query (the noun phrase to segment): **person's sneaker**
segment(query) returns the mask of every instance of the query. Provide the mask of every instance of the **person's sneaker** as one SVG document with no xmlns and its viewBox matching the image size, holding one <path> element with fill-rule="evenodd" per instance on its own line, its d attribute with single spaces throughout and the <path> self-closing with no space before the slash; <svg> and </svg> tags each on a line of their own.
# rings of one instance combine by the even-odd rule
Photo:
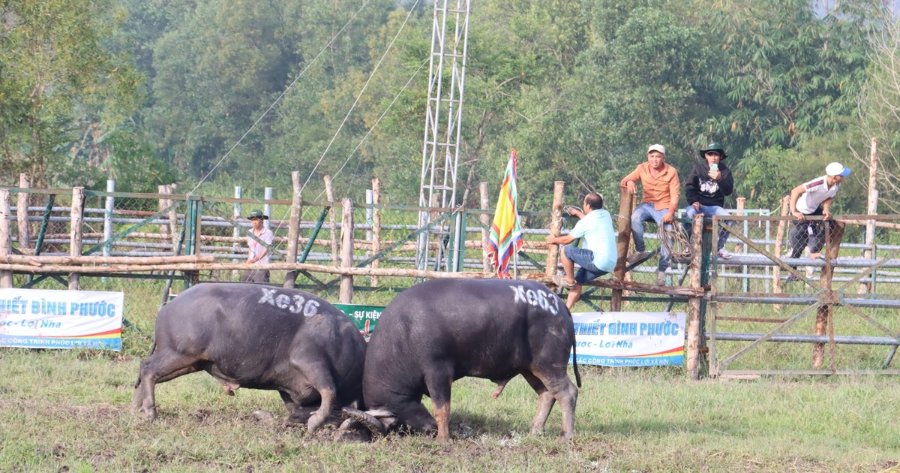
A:
<svg viewBox="0 0 900 473">
<path fill-rule="evenodd" d="M 799 278 L 799 277 L 792 273 L 791 272 L 785 280 L 785 282 L 793 282 L 801 280 Z"/>
<path fill-rule="evenodd" d="M 630 255 L 626 260 L 629 265 L 637 264 L 646 260 L 653 254 L 649 251 L 639 251 Z"/>
<path fill-rule="evenodd" d="M 658 269 L 656 279 L 656 285 L 659 286 L 665 286 L 666 284 L 666 272 L 664 271 L 659 271 Z"/>
<path fill-rule="evenodd" d="M 727 260 L 732 258 L 734 256 L 730 252 L 723 248 L 718 251 L 718 257 L 721 259 Z"/>
</svg>

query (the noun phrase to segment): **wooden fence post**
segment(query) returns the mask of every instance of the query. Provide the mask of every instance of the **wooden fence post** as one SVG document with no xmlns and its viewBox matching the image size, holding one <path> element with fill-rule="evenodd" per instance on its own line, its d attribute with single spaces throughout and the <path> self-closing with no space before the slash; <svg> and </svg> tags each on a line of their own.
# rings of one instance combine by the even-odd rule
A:
<svg viewBox="0 0 900 473">
<path fill-rule="evenodd" d="M 70 216 L 70 256 L 81 256 L 82 248 L 82 227 L 83 217 L 84 187 L 74 187 L 72 193 L 72 198 Z M 79 290 L 79 275 L 76 273 L 70 273 L 68 286 L 69 290 Z"/>
<path fill-rule="evenodd" d="M 686 326 L 687 350 L 686 370 L 691 380 L 699 380 L 701 375 L 701 362 L 702 358 L 701 349 L 704 344 L 702 339 L 701 314 L 701 296 L 690 296 L 688 303 L 688 318 Z M 701 253 L 704 223 L 702 214 L 696 214 L 692 223 L 690 275 L 690 288 L 697 290 L 702 289 L 701 280 L 702 260 L 703 256 Z"/>
<path fill-rule="evenodd" d="M 562 181 L 555 181 L 551 211 L 551 218 L 549 232 L 551 237 L 559 236 L 562 224 L 565 183 Z M 552 277 L 556 275 L 558 265 L 559 245 L 553 244 L 549 244 L 545 268 L 545 276 Z"/>
<path fill-rule="evenodd" d="M 341 248 L 341 268 L 351 268 L 353 264 L 353 213 L 352 202 L 348 197 L 342 200 L 342 210 L 341 237 L 342 241 Z M 342 304 L 350 304 L 352 300 L 353 288 L 353 277 L 350 275 L 342 275 L 340 283 L 339 299 Z"/>
<path fill-rule="evenodd" d="M 28 210 L 30 195 L 25 189 L 30 189 L 30 181 L 26 173 L 21 173 L 19 177 L 19 183 L 20 191 L 17 196 L 16 214 L 18 230 L 18 242 L 20 250 L 24 253 L 27 253 L 23 250 L 30 248 L 30 225 L 28 221 Z"/>
<path fill-rule="evenodd" d="M 820 277 L 821 297 L 826 299 L 818 308 L 815 325 L 816 336 L 829 335 L 829 340 L 834 341 L 833 307 L 836 297 L 832 291 L 832 281 L 834 270 L 833 262 L 838 256 L 845 226 L 843 222 L 835 222 L 833 231 L 826 230 L 826 253 L 825 264 L 822 269 Z M 814 343 L 813 348 L 813 368 L 817 369 L 821 368 L 824 355 L 824 343 Z M 835 360 L 833 355 L 831 370 L 835 370 Z"/>
<path fill-rule="evenodd" d="M 378 207 L 381 203 L 381 191 L 379 178 L 372 178 L 372 202 L 373 206 L 372 213 L 372 254 L 377 255 L 381 250 L 381 209 Z M 372 275 L 370 281 L 371 287 L 378 287 L 379 283 L 378 276 Z M 380 267 L 380 260 L 376 259 L 371 262 L 371 267 L 374 269 Z"/>
<path fill-rule="evenodd" d="M 489 212 L 490 204 L 488 186 L 487 182 L 479 182 L 480 206 L 485 212 L 480 215 L 479 219 L 482 226 L 481 234 L 482 246 L 482 269 L 485 274 L 492 272 L 492 263 L 489 251 L 488 252 L 490 233 L 490 229 L 491 221 Z"/>
<path fill-rule="evenodd" d="M 10 255 L 11 247 L 11 241 L 9 219 L 11 212 L 9 198 L 10 194 L 8 189 L 0 189 L 0 258 L 5 258 Z M 11 271 L 0 271 L 0 288 L 12 288 L 13 280 Z"/>
<path fill-rule="evenodd" d="M 338 266 L 338 249 L 336 227 L 335 204 L 332 186 L 332 177 L 327 175 L 322 179 L 324 180 L 326 199 L 330 207 L 329 212 L 329 219 L 331 252 L 332 262 L 332 266 Z"/>
<path fill-rule="evenodd" d="M 618 233 L 617 240 L 617 261 L 614 270 L 614 279 L 621 282 L 625 279 L 626 260 L 631 234 L 631 226 L 630 221 L 634 194 L 630 192 L 627 188 L 620 188 L 620 206 L 617 218 Z M 611 311 L 620 311 L 622 306 L 622 301 L 623 293 L 622 289 L 613 289 L 611 300 Z"/>
<path fill-rule="evenodd" d="M 298 244 L 302 205 L 300 175 L 299 171 L 293 171 L 291 175 L 292 179 L 292 200 L 290 212 L 290 218 L 288 231 L 287 254 L 286 258 L 288 262 L 297 263 Z"/>
<path fill-rule="evenodd" d="M 877 215 L 877 211 L 878 191 L 876 185 L 877 170 L 878 164 L 877 143 L 877 139 L 873 137 L 870 144 L 870 154 L 868 187 L 867 206 L 867 215 Z M 868 220 L 866 223 L 864 259 L 874 259 L 875 224 L 875 220 Z M 857 292 L 860 294 L 864 294 L 870 291 L 873 287 L 872 281 L 868 283 L 860 283 Z M 870 276 L 874 281 L 875 272 L 873 271 Z"/>
<path fill-rule="evenodd" d="M 774 255 L 778 258 L 782 257 L 783 240 L 788 222 L 786 218 L 789 213 L 790 199 L 789 195 L 782 198 L 781 211 L 781 218 L 778 222 L 774 248 Z M 777 294 L 782 292 L 781 272 L 781 267 L 775 265 L 772 272 L 773 278 L 773 293 Z M 779 304 L 773 304 L 773 310 L 777 312 L 781 312 L 782 306 Z"/>
</svg>

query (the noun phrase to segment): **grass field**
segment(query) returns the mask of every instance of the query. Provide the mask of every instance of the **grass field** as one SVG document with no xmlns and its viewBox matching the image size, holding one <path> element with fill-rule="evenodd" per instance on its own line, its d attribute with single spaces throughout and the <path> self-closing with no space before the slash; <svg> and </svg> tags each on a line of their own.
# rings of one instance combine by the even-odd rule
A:
<svg viewBox="0 0 900 473">
<path fill-rule="evenodd" d="M 0 349 L 0 471 L 237 471 L 244 472 L 299 471 L 385 472 L 392 471 L 799 471 L 900 471 L 900 381 L 895 377 L 769 378 L 753 381 L 687 381 L 682 369 L 602 369 L 581 366 L 584 384 L 579 394 L 575 441 L 570 443 L 559 440 L 560 414 L 555 408 L 542 437 L 527 434 L 536 406 L 536 396 L 520 377 L 512 381 L 498 400 L 490 399 L 494 386 L 485 380 L 464 379 L 454 384 L 450 443 L 441 444 L 430 438 L 393 435 L 368 443 L 334 441 L 335 432 L 328 428 L 309 436 L 303 427 L 283 426 L 286 413 L 276 393 L 241 389 L 234 398 L 225 395 L 220 385 L 205 373 L 189 375 L 156 387 L 160 418 L 150 424 L 130 414 L 130 403 L 140 357 L 149 350 L 159 288 L 127 287 L 126 312 L 132 325 L 124 335 L 125 350 L 120 354 L 108 352 Z M 273 420 L 253 415 L 260 410 L 273 414 Z"/>
</svg>

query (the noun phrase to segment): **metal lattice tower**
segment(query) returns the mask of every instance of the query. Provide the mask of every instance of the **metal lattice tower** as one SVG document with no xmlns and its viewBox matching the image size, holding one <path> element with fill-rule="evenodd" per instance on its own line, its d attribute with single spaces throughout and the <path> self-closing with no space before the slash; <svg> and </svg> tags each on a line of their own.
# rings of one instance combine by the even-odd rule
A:
<svg viewBox="0 0 900 473">
<path fill-rule="evenodd" d="M 462 120 L 467 38 L 470 0 L 435 0 L 434 5 L 432 42 L 423 148 L 419 206 L 425 208 L 435 206 L 447 208 L 456 207 L 456 189 L 460 134 Z M 446 219 L 440 224 L 435 224 L 430 230 L 421 232 L 418 240 L 417 269 L 427 269 L 431 262 L 438 268 L 443 264 L 442 249 L 430 249 L 432 240 L 442 242 L 448 223 Z M 419 228 L 428 225 L 434 217 L 427 211 L 420 211 Z"/>
</svg>

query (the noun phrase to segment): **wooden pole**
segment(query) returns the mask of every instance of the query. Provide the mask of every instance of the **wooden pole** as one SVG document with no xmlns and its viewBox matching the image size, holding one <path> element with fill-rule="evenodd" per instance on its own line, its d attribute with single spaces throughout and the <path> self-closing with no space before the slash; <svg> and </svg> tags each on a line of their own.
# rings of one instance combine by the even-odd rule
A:
<svg viewBox="0 0 900 473">
<path fill-rule="evenodd" d="M 686 363 L 687 373 L 691 380 L 699 380 L 701 375 L 701 362 L 702 358 L 701 349 L 703 345 L 701 325 L 701 297 L 691 295 L 688 302 L 688 318 L 686 330 L 687 344 L 687 358 Z M 703 226 L 703 214 L 696 214 L 692 223 L 690 275 L 690 287 L 695 290 L 701 290 L 701 280 L 702 258 L 701 250 Z M 714 377 L 718 372 L 713 372 Z M 715 359 L 713 352 L 713 361 Z"/>
<path fill-rule="evenodd" d="M 76 257 L 81 256 L 82 246 L 82 231 L 84 195 L 84 187 L 75 187 L 73 189 L 70 216 L 70 256 Z M 79 290 L 79 274 L 74 272 L 69 274 L 69 282 L 68 286 L 69 290 Z"/>
<path fill-rule="evenodd" d="M 353 224 L 352 201 L 347 197 L 342 200 L 342 218 L 341 237 L 342 241 L 341 248 L 341 268 L 349 268 L 353 266 Z M 352 300 L 353 288 L 353 277 L 350 275 L 342 275 L 340 283 L 339 299 L 341 303 L 350 304 Z"/>
<path fill-rule="evenodd" d="M 788 221 L 785 217 L 789 216 L 790 196 L 784 196 L 782 200 L 781 209 L 781 218 L 778 222 L 774 248 L 774 255 L 780 259 L 782 256 L 783 241 Z M 782 292 L 781 269 L 779 266 L 775 266 L 772 271 L 773 279 L 773 292 L 777 294 Z M 775 304 L 772 309 L 777 312 L 781 312 L 782 306 L 779 304 Z"/>
<path fill-rule="evenodd" d="M 288 231 L 287 254 L 286 258 L 288 262 L 297 262 L 299 231 L 302 207 L 300 174 L 299 171 L 293 171 L 291 175 L 292 179 L 292 199 L 290 211 L 290 218 Z"/>
<path fill-rule="evenodd" d="M 485 274 L 491 273 L 493 268 L 490 253 L 488 250 L 489 246 L 490 230 L 491 220 L 489 212 L 490 206 L 488 182 L 479 182 L 480 208 L 486 211 L 478 217 L 482 226 L 481 236 L 482 250 L 482 269 Z"/>
<path fill-rule="evenodd" d="M 837 299 L 832 290 L 832 281 L 834 270 L 833 262 L 838 256 L 845 226 L 842 222 L 835 222 L 833 231 L 829 231 L 826 224 L 826 240 L 827 244 L 825 264 L 822 268 L 820 278 L 821 296 L 824 300 L 817 310 L 815 329 L 816 335 L 823 336 L 828 332 L 833 336 L 833 325 L 832 321 L 833 311 L 833 304 Z M 817 369 L 821 368 L 824 355 L 824 343 L 814 343 L 813 348 L 813 367 Z M 832 370 L 836 369 L 832 364 Z"/>
<path fill-rule="evenodd" d="M 373 205 L 372 214 L 372 254 L 378 254 L 381 250 L 381 209 L 378 207 L 381 203 L 381 187 L 379 178 L 372 178 L 372 201 Z M 373 275 L 370 280 L 371 287 L 378 287 L 379 281 L 377 276 Z M 377 269 L 380 265 L 380 260 L 377 259 L 372 261 L 370 266 Z"/>
<path fill-rule="evenodd" d="M 327 175 L 323 178 L 325 187 L 326 199 L 330 206 L 329 213 L 331 252 L 333 266 L 338 267 L 338 249 L 336 227 L 335 204 L 332 186 L 332 177 Z"/>
<path fill-rule="evenodd" d="M 627 188 L 620 188 L 620 206 L 617 218 L 618 233 L 617 240 L 617 261 L 614 270 L 614 279 L 621 282 L 625 279 L 626 260 L 631 234 L 631 226 L 630 221 L 634 194 L 629 192 Z M 621 311 L 623 291 L 620 288 L 612 290 L 611 307 L 611 311 Z"/>
<path fill-rule="evenodd" d="M 11 211 L 9 199 L 10 194 L 8 189 L 0 189 L 0 257 L 9 257 L 11 249 L 11 241 L 9 219 Z M 13 279 L 11 271 L 0 271 L 0 288 L 13 288 Z"/>
<path fill-rule="evenodd" d="M 877 210 L 878 192 L 876 184 L 876 179 L 878 163 L 877 144 L 877 138 L 871 138 L 870 151 L 867 210 L 867 215 L 877 215 Z M 875 220 L 868 220 L 866 223 L 864 259 L 874 259 L 875 224 Z M 858 290 L 858 294 L 864 294 L 870 291 L 873 286 L 871 282 L 869 283 L 859 283 Z M 874 270 L 871 276 L 874 280 Z"/>
<path fill-rule="evenodd" d="M 26 173 L 21 173 L 19 177 L 19 188 L 21 189 L 17 196 L 16 212 L 18 231 L 18 241 L 19 247 L 25 254 L 25 249 L 31 248 L 30 241 L 30 226 L 28 222 L 28 214 L 29 198 L 30 194 L 25 189 L 30 189 L 30 181 Z"/>
<path fill-rule="evenodd" d="M 559 236 L 562 224 L 564 195 L 565 185 L 564 181 L 555 181 L 554 186 L 549 233 L 554 237 Z M 552 278 L 557 272 L 559 252 L 559 245 L 549 245 L 546 260 L 545 271 L 545 275 Z"/>
</svg>

